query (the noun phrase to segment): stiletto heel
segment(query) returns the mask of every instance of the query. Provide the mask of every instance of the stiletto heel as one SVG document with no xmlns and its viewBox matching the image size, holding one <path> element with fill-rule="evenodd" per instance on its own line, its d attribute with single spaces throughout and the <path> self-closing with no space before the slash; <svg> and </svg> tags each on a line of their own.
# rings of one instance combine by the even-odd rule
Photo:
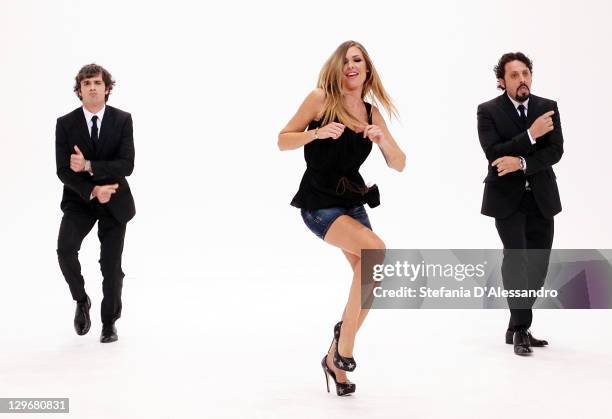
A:
<svg viewBox="0 0 612 419">
<path fill-rule="evenodd" d="M 323 366 L 324 373 L 326 382 L 327 392 L 330 393 L 329 382 L 329 380 L 326 368 L 327 367 Z M 327 361 L 326 360 L 326 355 L 323 359 L 323 362 Z"/>
<path fill-rule="evenodd" d="M 330 392 L 329 385 L 329 377 L 331 376 L 335 384 L 336 388 L 336 392 L 338 396 L 346 396 L 351 394 L 355 392 L 356 388 L 355 384 L 347 380 L 346 382 L 338 382 L 336 378 L 336 374 L 332 370 L 328 368 L 326 360 L 327 360 L 327 353 L 323 358 L 321 362 L 322 367 L 325 375 L 328 393 Z"/>
<path fill-rule="evenodd" d="M 333 359 L 333 363 L 335 367 L 340 369 L 344 371 L 351 372 L 355 370 L 356 366 L 356 362 L 354 358 L 350 357 L 344 357 L 339 354 L 339 340 L 341 331 L 342 321 L 336 324 L 334 328 L 334 338 L 336 342 L 336 346 Z"/>
</svg>

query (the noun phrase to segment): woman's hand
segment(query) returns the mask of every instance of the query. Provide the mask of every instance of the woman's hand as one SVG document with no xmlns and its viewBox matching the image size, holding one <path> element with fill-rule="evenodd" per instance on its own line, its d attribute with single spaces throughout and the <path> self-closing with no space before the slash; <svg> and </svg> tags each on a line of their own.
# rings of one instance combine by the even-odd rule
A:
<svg viewBox="0 0 612 419">
<path fill-rule="evenodd" d="M 330 138 L 334 140 L 338 139 L 344 131 L 345 127 L 342 123 L 332 122 L 322 127 L 317 130 L 317 135 L 318 139 L 326 139 Z"/>
<path fill-rule="evenodd" d="M 367 125 L 364 130 L 363 133 L 363 138 L 367 138 L 369 139 L 374 143 L 378 145 L 382 141 L 384 140 L 385 136 L 383 131 L 379 126 L 375 125 Z"/>
</svg>

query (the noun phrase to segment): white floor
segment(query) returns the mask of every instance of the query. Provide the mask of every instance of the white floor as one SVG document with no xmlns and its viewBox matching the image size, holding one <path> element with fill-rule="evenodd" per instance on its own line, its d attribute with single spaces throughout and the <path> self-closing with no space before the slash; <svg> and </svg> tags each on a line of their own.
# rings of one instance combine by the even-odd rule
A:
<svg viewBox="0 0 612 419">
<path fill-rule="evenodd" d="M 350 377 L 358 386 L 353 397 L 341 398 L 325 392 L 324 376 L 319 363 L 331 340 L 332 331 L 349 284 L 291 274 L 282 279 L 265 277 L 235 278 L 219 276 L 216 280 L 192 278 L 125 279 L 123 318 L 118 322 L 119 342 L 112 344 L 99 344 L 99 307 L 101 292 L 95 278 L 86 282 L 94 304 L 92 312 L 93 325 L 88 335 L 79 338 L 72 329 L 73 306 L 65 284 L 49 282 L 49 289 L 38 292 L 24 303 L 23 295 L 3 296 L 0 372 L 0 397 L 70 397 L 70 416 L 74 418 L 444 418 L 507 418 L 514 417 L 553 418 L 610 418 L 609 395 L 612 388 L 612 311 L 544 310 L 535 312 L 534 335 L 548 339 L 551 345 L 524 359 L 513 355 L 512 347 L 503 343 L 507 314 L 501 310 L 378 310 L 371 313 L 358 339 L 355 355 L 360 368 Z"/>
</svg>

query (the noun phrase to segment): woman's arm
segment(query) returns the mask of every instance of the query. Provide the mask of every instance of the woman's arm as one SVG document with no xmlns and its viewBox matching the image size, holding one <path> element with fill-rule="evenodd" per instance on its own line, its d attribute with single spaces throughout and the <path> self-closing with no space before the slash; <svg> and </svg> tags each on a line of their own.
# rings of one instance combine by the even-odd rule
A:
<svg viewBox="0 0 612 419">
<path fill-rule="evenodd" d="M 364 137 L 366 137 L 378 145 L 389 167 L 400 172 L 404 170 L 406 157 L 404 153 L 400 148 L 390 133 L 382 116 L 376 106 L 372 106 L 372 119 L 373 125 L 369 125 L 364 131 Z"/>
<path fill-rule="evenodd" d="M 315 139 L 315 130 L 305 131 L 309 123 L 316 118 L 317 114 L 323 105 L 324 99 L 324 92 L 320 89 L 315 89 L 305 99 L 296 113 L 284 128 L 280 132 L 278 138 L 278 146 L 281 151 L 296 149 L 309 143 Z"/>
<path fill-rule="evenodd" d="M 316 139 L 338 139 L 341 135 L 345 127 L 339 123 L 333 122 L 315 130 L 304 131 L 312 120 L 316 119 L 319 115 L 324 104 L 325 96 L 322 89 L 317 88 L 308 95 L 294 116 L 285 127 L 280 131 L 278 139 L 278 146 L 280 150 L 289 150 L 296 149 L 305 145 Z"/>
</svg>

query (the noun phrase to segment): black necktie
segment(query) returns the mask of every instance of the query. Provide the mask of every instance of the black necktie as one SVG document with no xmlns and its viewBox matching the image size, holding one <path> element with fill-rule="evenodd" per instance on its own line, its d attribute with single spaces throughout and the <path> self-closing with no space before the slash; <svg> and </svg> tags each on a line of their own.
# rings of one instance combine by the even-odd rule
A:
<svg viewBox="0 0 612 419">
<path fill-rule="evenodd" d="M 97 122 L 98 118 L 95 114 L 92 118 L 91 138 L 94 150 L 95 151 L 97 146 L 98 138 L 99 140 Z"/>
<path fill-rule="evenodd" d="M 527 128 L 527 119 L 525 111 L 526 107 L 522 104 L 520 104 L 517 108 L 520 114 L 519 118 L 522 126 L 525 131 Z M 527 190 L 531 190 L 528 179 L 527 181 L 526 179 L 525 187 Z"/>
<path fill-rule="evenodd" d="M 520 120 L 523 128 L 526 129 L 527 129 L 527 119 L 525 111 L 526 107 L 522 104 L 520 104 L 517 108 L 520 114 Z"/>
</svg>

